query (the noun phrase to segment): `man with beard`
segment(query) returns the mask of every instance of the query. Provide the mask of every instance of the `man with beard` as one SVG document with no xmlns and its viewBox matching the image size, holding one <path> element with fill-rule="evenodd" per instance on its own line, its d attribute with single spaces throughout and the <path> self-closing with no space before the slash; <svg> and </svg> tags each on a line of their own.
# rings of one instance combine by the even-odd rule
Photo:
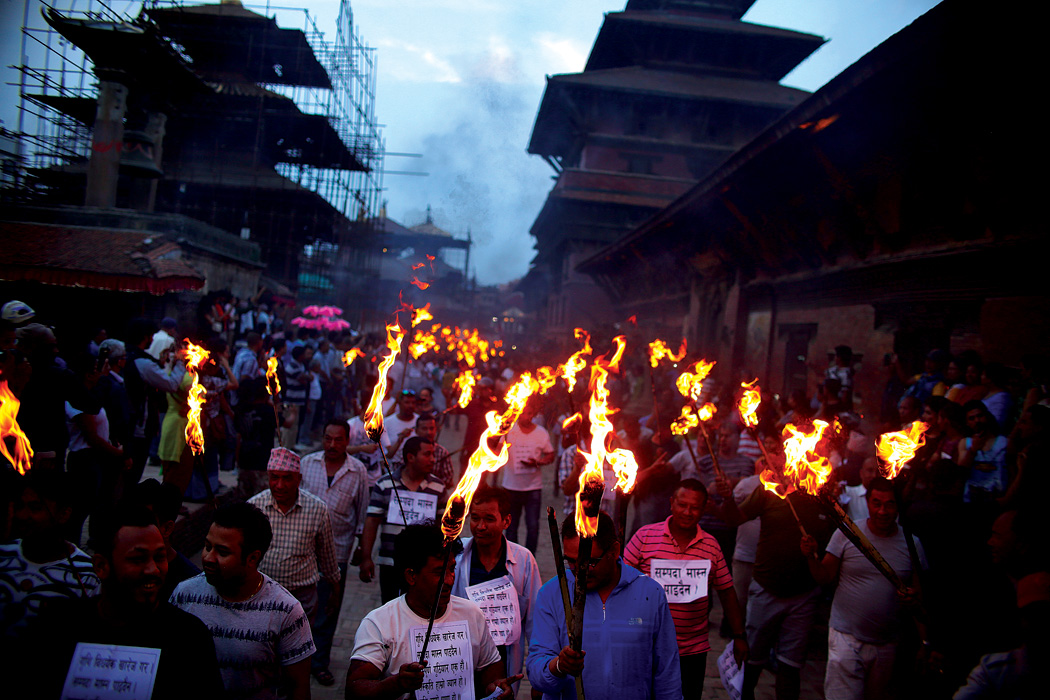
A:
<svg viewBox="0 0 1050 700">
<path fill-rule="evenodd" d="M 214 638 L 219 667 L 227 698 L 276 699 L 283 678 L 291 700 L 310 698 L 310 658 L 315 648 L 307 618 L 299 601 L 274 580 L 259 571 L 259 563 L 270 546 L 272 535 L 269 519 L 256 507 L 247 503 L 233 503 L 218 509 L 206 538 L 202 558 L 204 573 L 180 584 L 172 596 L 172 604 L 202 620 Z"/>
<path fill-rule="evenodd" d="M 11 697 L 59 697 L 65 684 L 83 683 L 80 660 L 88 654 L 97 658 L 111 652 L 118 661 L 143 649 L 157 652 L 156 662 L 146 671 L 139 662 L 134 678 L 138 683 L 152 683 L 152 699 L 222 698 L 222 685 L 211 635 L 200 621 L 159 598 L 167 567 L 167 549 L 153 513 L 143 507 L 129 507 L 116 511 L 99 530 L 93 564 L 101 583 L 101 595 L 49 607 L 27 638 L 21 663 L 17 659 L 11 668 L 26 672 L 21 678 L 26 692 L 14 692 Z M 114 684 L 128 680 L 118 680 L 114 675 Z"/>
<path fill-rule="evenodd" d="M 599 512 L 597 532 L 593 542 L 586 583 L 587 599 L 583 624 L 584 650 L 576 651 L 569 646 L 559 582 L 556 577 L 544 584 L 537 597 L 536 616 L 526 667 L 533 688 L 544 693 L 545 700 L 574 698 L 575 692 L 573 676 L 582 675 L 588 698 L 595 700 L 631 699 L 682 700 L 682 689 L 675 629 L 663 587 L 655 581 L 621 560 L 616 526 L 607 514 Z M 570 593 L 574 595 L 574 578 L 580 542 L 573 517 L 563 520 L 561 533 Z"/>
<path fill-rule="evenodd" d="M 511 684 L 521 679 L 521 675 L 505 678 L 505 667 L 488 631 L 486 620 L 480 608 L 473 602 L 451 595 L 455 577 L 455 568 L 445 566 L 446 555 L 443 533 L 436 523 L 409 525 L 396 536 L 394 548 L 395 567 L 404 582 L 405 594 L 370 612 L 362 621 L 357 631 L 346 686 L 346 697 L 391 700 L 404 697 L 429 683 L 433 687 L 462 688 L 458 684 L 461 680 L 468 686 L 460 692 L 460 697 L 486 697 L 500 688 L 499 700 L 511 700 Z M 418 663 L 419 653 L 412 644 L 415 633 L 425 633 L 439 587 L 442 592 L 436 608 L 432 635 L 444 640 L 429 647 L 428 664 Z M 448 672 L 449 658 L 442 659 L 442 652 L 452 647 L 448 640 L 463 639 L 459 634 L 464 634 L 461 662 L 468 666 L 456 677 L 439 679 L 435 674 Z M 457 538 L 451 545 L 455 554 L 462 548 Z M 459 627 L 459 632 L 450 631 L 451 625 Z M 472 680 L 475 692 L 469 692 Z"/>
</svg>

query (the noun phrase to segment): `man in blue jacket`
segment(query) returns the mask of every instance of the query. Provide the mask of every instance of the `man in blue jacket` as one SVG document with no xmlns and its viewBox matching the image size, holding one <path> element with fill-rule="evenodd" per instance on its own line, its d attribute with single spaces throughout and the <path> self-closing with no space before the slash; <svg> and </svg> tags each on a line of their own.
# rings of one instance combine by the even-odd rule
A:
<svg viewBox="0 0 1050 700">
<path fill-rule="evenodd" d="M 663 700 L 681 700 L 682 694 L 678 653 L 674 625 L 662 586 L 621 561 L 616 527 L 608 515 L 600 513 L 587 580 L 587 600 L 583 629 L 583 651 L 577 652 L 569 648 L 563 604 L 557 578 L 551 579 L 540 589 L 526 669 L 533 688 L 543 692 L 545 700 L 576 698 L 573 676 L 581 675 L 588 700 L 628 698 Z M 563 521 L 562 539 L 571 596 L 579 541 L 572 516 Z M 589 653 L 592 661 L 584 662 Z"/>
</svg>

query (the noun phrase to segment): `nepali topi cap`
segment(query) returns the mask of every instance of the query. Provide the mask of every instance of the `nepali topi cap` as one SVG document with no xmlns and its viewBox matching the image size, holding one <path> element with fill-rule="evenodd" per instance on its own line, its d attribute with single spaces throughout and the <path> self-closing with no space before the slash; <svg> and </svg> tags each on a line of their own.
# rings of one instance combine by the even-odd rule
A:
<svg viewBox="0 0 1050 700">
<path fill-rule="evenodd" d="M 282 447 L 272 448 L 267 467 L 268 471 L 300 472 L 300 458 L 298 454 Z"/>
</svg>

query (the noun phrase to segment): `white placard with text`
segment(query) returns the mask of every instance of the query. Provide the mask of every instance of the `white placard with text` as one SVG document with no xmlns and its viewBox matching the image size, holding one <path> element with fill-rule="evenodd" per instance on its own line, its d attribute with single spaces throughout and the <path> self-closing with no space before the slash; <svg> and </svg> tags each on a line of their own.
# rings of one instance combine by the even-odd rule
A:
<svg viewBox="0 0 1050 700">
<path fill-rule="evenodd" d="M 161 649 L 115 645 L 105 645 L 81 642 L 77 645 L 68 670 L 61 696 L 62 700 L 108 700 L 118 698 L 130 700 L 149 700 L 152 694 L 161 653 Z"/>
<path fill-rule="evenodd" d="M 428 493 L 403 491 L 399 490 L 396 495 L 392 493 L 387 509 L 387 523 L 395 525 L 404 525 L 436 519 L 438 495 Z M 404 513 L 404 520 L 401 511 L 403 507 Z M 400 497 L 400 505 L 397 501 Z"/>
<path fill-rule="evenodd" d="M 427 653 L 427 665 L 424 669 L 423 685 L 415 693 L 416 700 L 474 700 L 474 678 L 473 655 L 468 624 L 463 622 L 436 623 L 431 632 Z M 415 655 L 420 653 L 428 627 L 424 625 L 411 628 L 410 637 Z"/>
<path fill-rule="evenodd" d="M 706 598 L 708 589 L 708 577 L 711 565 L 710 560 L 680 560 L 652 559 L 649 576 L 663 586 L 669 603 L 687 603 Z"/>
<path fill-rule="evenodd" d="M 517 592 L 508 576 L 503 576 L 493 580 L 466 588 L 468 599 L 477 604 L 485 615 L 490 635 L 496 645 L 510 645 L 517 641 L 521 634 L 520 612 Z"/>
</svg>

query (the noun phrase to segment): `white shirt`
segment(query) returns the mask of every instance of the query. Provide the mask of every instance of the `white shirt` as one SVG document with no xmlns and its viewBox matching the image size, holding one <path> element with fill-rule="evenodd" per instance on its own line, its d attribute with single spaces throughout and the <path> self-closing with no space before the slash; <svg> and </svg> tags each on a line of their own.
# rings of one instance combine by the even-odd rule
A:
<svg viewBox="0 0 1050 700">
<path fill-rule="evenodd" d="M 410 637 L 410 631 L 413 627 L 426 626 L 429 619 L 416 615 L 409 607 L 403 595 L 374 610 L 361 621 L 356 634 L 351 660 L 367 661 L 380 670 L 384 678 L 397 674 L 402 665 L 418 661 L 418 653 L 414 652 Z M 501 661 L 499 653 L 489 634 L 486 620 L 480 608 L 469 600 L 452 596 L 443 616 L 435 620 L 435 624 L 463 621 L 468 622 L 475 674 L 487 666 Z"/>
<path fill-rule="evenodd" d="M 518 424 L 515 424 L 508 433 L 505 440 L 510 446 L 508 463 L 501 469 L 503 480 L 502 487 L 514 491 L 533 491 L 543 489 L 542 467 L 522 464 L 524 460 L 540 460 L 542 451 L 553 452 L 548 434 L 545 428 L 536 426 L 528 434 L 521 430 Z"/>
<path fill-rule="evenodd" d="M 73 452 L 91 448 L 74 419 L 78 415 L 85 414 L 85 420 L 94 424 L 95 431 L 100 438 L 109 443 L 109 423 L 105 409 L 101 407 L 97 415 L 86 413 L 75 408 L 67 401 L 65 405 L 65 411 L 67 422 L 67 427 L 70 437 L 68 449 Z"/>
</svg>

